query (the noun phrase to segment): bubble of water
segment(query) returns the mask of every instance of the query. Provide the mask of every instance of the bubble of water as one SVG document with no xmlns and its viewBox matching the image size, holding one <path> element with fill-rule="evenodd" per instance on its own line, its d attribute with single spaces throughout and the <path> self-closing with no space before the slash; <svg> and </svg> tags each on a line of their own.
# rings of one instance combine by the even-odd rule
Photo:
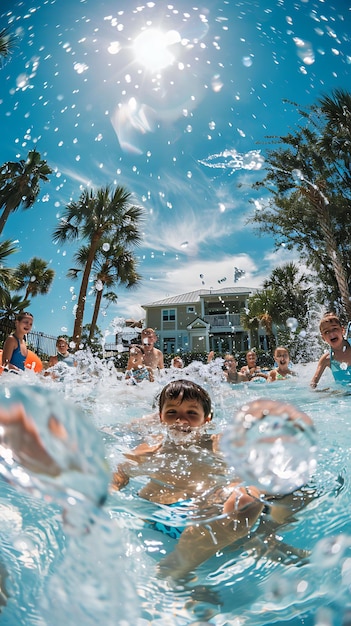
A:
<svg viewBox="0 0 351 626">
<path fill-rule="evenodd" d="M 290 493 L 299 488 L 308 482 L 316 467 L 317 448 L 314 427 L 310 419 L 290 405 L 268 400 L 257 400 L 239 411 L 224 433 L 222 438 L 221 447 L 228 463 L 246 484 L 254 484 L 266 493 L 277 495 Z"/>
<path fill-rule="evenodd" d="M 9 411 L 20 417 L 1 426 L 4 444 L 0 446 L 0 475 L 11 484 L 22 490 L 43 498 L 47 501 L 54 501 L 63 507 L 67 518 L 76 517 L 81 528 L 85 525 L 86 515 L 104 502 L 107 496 L 109 481 L 109 470 L 102 441 L 89 418 L 77 406 L 66 401 L 54 390 L 37 386 L 19 387 L 15 382 L 0 389 L 0 404 L 3 412 Z M 21 419 L 21 411 L 26 417 Z"/>
<path fill-rule="evenodd" d="M 295 332 L 298 326 L 298 321 L 297 319 L 293 317 L 289 317 L 286 321 L 286 326 L 293 332 Z"/>
</svg>

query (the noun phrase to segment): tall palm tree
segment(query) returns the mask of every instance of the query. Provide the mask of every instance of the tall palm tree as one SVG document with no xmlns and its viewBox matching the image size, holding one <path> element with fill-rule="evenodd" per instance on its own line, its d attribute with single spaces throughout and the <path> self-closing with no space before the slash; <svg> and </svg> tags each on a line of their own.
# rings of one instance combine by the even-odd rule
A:
<svg viewBox="0 0 351 626">
<path fill-rule="evenodd" d="M 0 243 L 0 306 L 2 306 L 3 297 L 5 300 L 10 289 L 15 287 L 17 283 L 14 278 L 14 270 L 10 268 L 6 267 L 7 260 L 10 255 L 18 251 L 18 250 L 10 240 L 5 240 Z"/>
<path fill-rule="evenodd" d="M 71 202 L 66 208 L 59 225 L 54 231 L 53 240 L 60 243 L 80 239 L 86 242 L 88 253 L 83 273 L 77 305 L 73 335 L 73 340 L 78 348 L 81 337 L 85 305 L 89 280 L 95 258 L 103 242 L 107 237 L 112 245 L 121 245 L 127 249 L 139 245 L 142 238 L 140 227 L 143 214 L 143 208 L 130 204 L 131 195 L 125 188 L 118 186 L 112 190 L 109 186 L 96 190 L 84 190 L 77 202 Z"/>
<path fill-rule="evenodd" d="M 92 270 L 95 280 L 94 290 L 95 298 L 94 308 L 88 341 L 90 342 L 93 338 L 101 305 L 102 297 L 110 303 L 115 303 L 119 297 L 114 291 L 104 292 L 105 288 L 110 289 L 117 285 L 122 285 L 129 289 L 137 287 L 141 280 L 141 276 L 137 271 L 137 261 L 131 252 L 120 245 L 112 246 L 109 242 L 105 241 L 102 246 L 97 252 L 93 265 Z M 89 254 L 89 250 L 87 246 L 82 246 L 73 256 L 80 267 L 84 268 Z M 77 278 L 80 269 L 71 268 L 67 275 L 72 278 Z"/>
<path fill-rule="evenodd" d="M 38 257 L 34 257 L 27 263 L 23 262 L 19 264 L 14 273 L 15 278 L 17 281 L 17 291 L 25 288 L 25 293 L 24 298 L 26 299 L 34 297 L 38 295 L 44 295 L 48 293 L 52 284 L 55 274 L 54 270 L 48 267 L 46 261 Z"/>
<path fill-rule="evenodd" d="M 0 170 L 0 208 L 3 212 L 0 216 L 0 234 L 2 233 L 9 215 L 20 207 L 27 209 L 33 206 L 40 192 L 40 183 L 48 181 L 48 177 L 52 172 L 46 161 L 41 159 L 41 154 L 34 149 L 28 153 L 27 159 L 16 162 L 8 162 L 4 164 Z"/>
<path fill-rule="evenodd" d="M 117 295 L 112 291 L 103 294 L 104 287 L 111 288 L 118 284 L 124 286 L 128 289 L 132 289 L 138 286 L 141 281 L 141 276 L 136 269 L 136 260 L 132 254 L 121 246 L 117 246 L 117 248 L 113 249 L 109 252 L 100 251 L 100 257 L 96 260 L 95 269 L 96 273 L 95 294 L 96 293 L 94 310 L 90 329 L 89 342 L 92 339 L 96 325 L 101 303 L 103 297 L 111 303 L 117 301 Z"/>
<path fill-rule="evenodd" d="M 7 27 L 0 30 L 0 67 L 4 61 L 8 59 L 12 53 L 15 46 L 16 40 L 17 38 L 15 34 L 11 31 L 9 27 Z"/>
</svg>

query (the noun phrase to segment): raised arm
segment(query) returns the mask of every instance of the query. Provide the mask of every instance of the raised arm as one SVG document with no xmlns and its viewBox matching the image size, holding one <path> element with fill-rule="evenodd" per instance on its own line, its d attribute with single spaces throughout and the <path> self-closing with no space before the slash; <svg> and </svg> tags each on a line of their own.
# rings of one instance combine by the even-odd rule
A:
<svg viewBox="0 0 351 626">
<path fill-rule="evenodd" d="M 326 367 L 330 366 L 330 357 L 329 353 L 326 353 L 322 355 L 322 356 L 319 360 L 315 373 L 311 380 L 310 385 L 312 388 L 316 388 L 319 381 Z"/>
</svg>

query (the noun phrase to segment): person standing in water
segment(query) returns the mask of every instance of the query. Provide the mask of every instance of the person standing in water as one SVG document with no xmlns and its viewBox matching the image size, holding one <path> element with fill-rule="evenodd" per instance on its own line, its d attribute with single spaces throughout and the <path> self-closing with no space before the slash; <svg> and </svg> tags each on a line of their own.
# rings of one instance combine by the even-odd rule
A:
<svg viewBox="0 0 351 626">
<path fill-rule="evenodd" d="M 335 382 L 346 384 L 351 384 L 351 347 L 349 343 L 344 337 L 345 330 L 338 316 L 332 312 L 324 314 L 320 322 L 319 327 L 322 339 L 328 344 L 330 350 L 323 354 L 318 363 L 316 371 L 311 381 L 310 386 L 315 389 L 325 369 L 330 366 Z"/>
<path fill-rule="evenodd" d="M 15 331 L 7 337 L 3 346 L 2 359 L 2 364 L 4 368 L 14 372 L 25 371 L 25 361 L 28 354 L 28 350 L 25 339 L 26 335 L 31 331 L 33 323 L 33 315 L 28 312 L 21 312 L 16 316 L 15 325 Z"/>
<path fill-rule="evenodd" d="M 151 328 L 144 328 L 141 333 L 141 343 L 144 349 L 144 364 L 154 370 L 160 369 L 164 369 L 164 357 L 162 351 L 154 347 L 155 342 L 156 344 L 157 338 L 155 331 Z"/>
</svg>

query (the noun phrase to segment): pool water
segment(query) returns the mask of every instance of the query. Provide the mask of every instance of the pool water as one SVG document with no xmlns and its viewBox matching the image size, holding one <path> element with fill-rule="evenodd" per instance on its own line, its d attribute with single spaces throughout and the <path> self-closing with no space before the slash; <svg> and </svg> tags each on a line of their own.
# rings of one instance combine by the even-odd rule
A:
<svg viewBox="0 0 351 626">
<path fill-rule="evenodd" d="M 327 371 L 317 391 L 308 388 L 315 364 L 299 366 L 297 379 L 269 384 L 243 384 L 232 387 L 219 381 L 217 371 L 197 363 L 179 373 L 164 372 L 155 383 L 144 382 L 137 386 L 127 385 L 109 364 L 96 360 L 91 366 L 70 371 L 57 382 L 28 372 L 22 377 L 2 376 L 0 380 L 1 405 L 21 401 L 35 420 L 47 447 L 62 460 L 62 477 L 55 478 L 19 473 L 3 455 L 1 463 L 0 536 L 2 565 L 8 572 L 6 587 L 10 596 L 0 615 L 1 624 L 12 626 L 47 626 L 103 624 L 107 626 L 147 625 L 174 626 L 210 624 L 229 626 L 275 624 L 333 626 L 350 622 L 351 548 L 350 499 L 350 397 L 345 390 L 336 386 Z M 177 525 L 177 515 L 138 498 L 137 494 L 144 477 L 133 478 L 125 490 L 110 493 L 104 502 L 111 471 L 123 457 L 123 452 L 149 435 L 156 426 L 147 422 L 131 425 L 132 421 L 154 411 L 156 395 L 171 376 L 188 376 L 205 386 L 211 395 L 216 410 L 210 432 L 226 432 L 233 424 L 233 416 L 241 405 L 260 396 L 292 403 L 314 420 L 316 432 L 316 467 L 310 483 L 317 495 L 295 515 L 293 521 L 280 529 L 274 543 L 266 542 L 255 528 L 241 547 L 227 548 L 201 565 L 190 580 L 182 584 L 156 577 L 156 564 L 175 544 L 175 539 L 145 526 L 144 518 L 169 515 L 168 523 Z M 70 434 L 64 448 L 54 448 L 46 429 L 48 415 L 55 414 Z M 298 459 L 305 452 L 299 442 L 294 453 Z M 286 546 L 292 546 L 299 556 L 287 552 Z"/>
</svg>

